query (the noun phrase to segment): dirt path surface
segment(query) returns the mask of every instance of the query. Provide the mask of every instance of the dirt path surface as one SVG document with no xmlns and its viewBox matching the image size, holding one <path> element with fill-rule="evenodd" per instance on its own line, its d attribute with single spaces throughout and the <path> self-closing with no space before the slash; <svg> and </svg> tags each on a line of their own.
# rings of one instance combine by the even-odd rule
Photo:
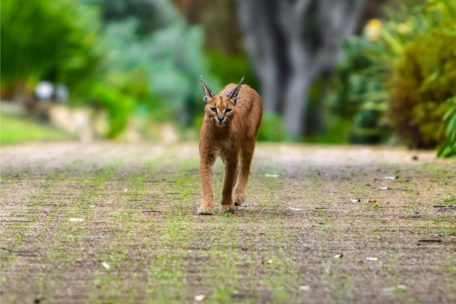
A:
<svg viewBox="0 0 456 304">
<path fill-rule="evenodd" d="M 184 302 L 227 303 L 456 303 L 456 162 L 452 160 L 435 160 L 433 153 L 408 151 L 388 148 L 303 146 L 299 145 L 259 145 L 254 160 L 246 204 L 230 215 L 197 216 L 195 212 L 200 200 L 197 148 L 194 144 L 167 146 L 143 145 L 57 143 L 11 146 L 1 148 L 0 256 L 1 260 L 0 303 L 180 303 Z M 216 167 L 216 197 L 220 197 L 222 167 L 219 162 Z"/>
</svg>

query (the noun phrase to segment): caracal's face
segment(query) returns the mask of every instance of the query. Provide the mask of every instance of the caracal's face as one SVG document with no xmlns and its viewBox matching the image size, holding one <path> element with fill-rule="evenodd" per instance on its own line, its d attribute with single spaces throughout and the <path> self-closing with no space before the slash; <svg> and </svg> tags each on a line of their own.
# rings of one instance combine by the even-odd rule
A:
<svg viewBox="0 0 456 304">
<path fill-rule="evenodd" d="M 213 121 L 216 126 L 222 127 L 226 125 L 232 118 L 235 111 L 235 105 L 229 97 L 225 96 L 217 96 L 217 95 L 207 99 L 205 110 L 209 118 Z"/>
</svg>

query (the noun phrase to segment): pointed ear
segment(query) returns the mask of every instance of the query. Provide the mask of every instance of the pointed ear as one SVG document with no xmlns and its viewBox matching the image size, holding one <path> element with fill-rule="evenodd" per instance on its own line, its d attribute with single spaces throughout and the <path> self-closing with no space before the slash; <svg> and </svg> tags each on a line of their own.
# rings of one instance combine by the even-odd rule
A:
<svg viewBox="0 0 456 304">
<path fill-rule="evenodd" d="M 232 100 L 232 101 L 235 105 L 237 102 L 237 97 L 242 85 L 242 83 L 244 80 L 244 76 L 243 76 L 238 84 L 235 89 L 234 89 L 226 95 Z"/>
<path fill-rule="evenodd" d="M 203 90 L 203 91 L 205 95 L 203 98 L 205 103 L 209 100 L 208 99 L 212 98 L 215 95 L 212 92 L 203 80 L 203 79 L 202 75 L 200 78 Z"/>
</svg>

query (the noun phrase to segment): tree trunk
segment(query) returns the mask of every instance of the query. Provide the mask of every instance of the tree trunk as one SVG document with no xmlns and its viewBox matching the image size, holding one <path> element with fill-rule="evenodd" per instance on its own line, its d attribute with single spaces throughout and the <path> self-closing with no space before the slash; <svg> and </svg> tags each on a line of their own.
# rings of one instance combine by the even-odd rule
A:
<svg viewBox="0 0 456 304">
<path fill-rule="evenodd" d="M 245 38 L 245 47 L 250 58 L 259 81 L 263 98 L 264 106 L 266 112 L 279 112 L 281 107 L 278 101 L 282 98 L 283 93 L 280 87 L 285 83 L 287 65 L 285 52 L 280 43 L 284 38 L 281 32 L 276 13 L 279 6 L 279 1 L 244 1 L 240 0 L 238 4 L 241 27 L 244 31 Z"/>
<path fill-rule="evenodd" d="M 321 72 L 330 68 L 336 61 L 340 54 L 340 44 L 343 38 L 352 33 L 362 12 L 362 8 L 365 0 L 271 0 L 267 1 L 257 0 L 239 0 L 239 17 L 246 41 L 246 48 L 253 64 L 260 83 L 266 112 L 281 112 L 284 116 L 285 129 L 295 140 L 305 134 L 305 118 L 308 114 L 308 93 L 314 79 L 319 76 Z"/>
</svg>

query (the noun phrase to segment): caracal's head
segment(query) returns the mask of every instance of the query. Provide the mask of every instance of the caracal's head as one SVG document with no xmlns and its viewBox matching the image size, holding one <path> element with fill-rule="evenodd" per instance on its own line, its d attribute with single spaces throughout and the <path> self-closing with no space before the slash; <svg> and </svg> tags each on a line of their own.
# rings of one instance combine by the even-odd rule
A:
<svg viewBox="0 0 456 304">
<path fill-rule="evenodd" d="M 222 127 L 228 124 L 235 114 L 235 108 L 237 101 L 238 94 L 242 85 L 243 77 L 239 84 L 231 91 L 226 94 L 222 94 L 214 95 L 207 85 L 205 83 L 201 77 L 202 87 L 205 95 L 203 99 L 205 103 L 205 112 L 208 118 L 217 126 Z"/>
</svg>

